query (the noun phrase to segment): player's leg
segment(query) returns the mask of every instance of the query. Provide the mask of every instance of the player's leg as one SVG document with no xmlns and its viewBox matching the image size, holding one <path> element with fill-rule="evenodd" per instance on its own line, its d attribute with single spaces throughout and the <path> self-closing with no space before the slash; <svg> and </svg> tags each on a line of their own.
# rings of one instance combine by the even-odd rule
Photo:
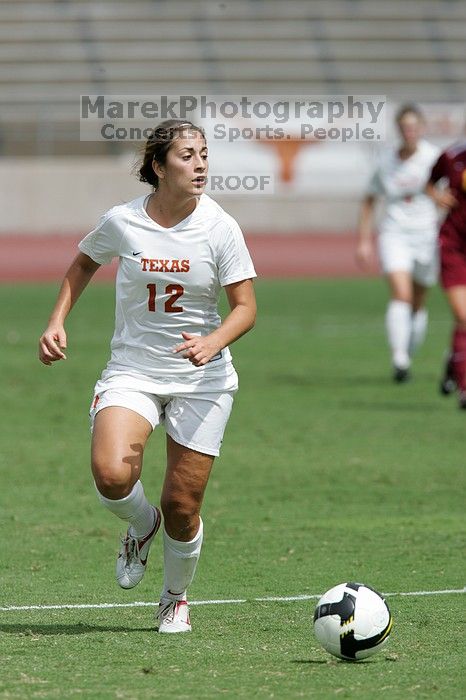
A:
<svg viewBox="0 0 466 700">
<path fill-rule="evenodd" d="M 140 478 L 142 468 L 144 448 L 153 426 L 149 419 L 132 409 L 122 406 L 112 405 L 112 391 L 107 391 L 100 398 L 100 411 L 94 406 L 92 449 L 92 470 L 99 499 L 106 508 L 129 525 L 126 536 L 122 539 L 116 566 L 116 578 L 121 587 L 130 588 L 138 584 L 144 575 L 150 546 L 159 528 L 161 519 L 159 510 L 150 504 L 145 495 Z"/>
<path fill-rule="evenodd" d="M 460 403 L 460 407 L 466 409 L 466 285 L 460 285 L 447 288 L 446 293 L 449 304 L 453 314 L 455 323 L 452 335 L 451 354 L 451 361 L 453 373 L 459 393 Z"/>
<path fill-rule="evenodd" d="M 409 353 L 409 344 L 411 333 L 411 324 L 413 295 L 412 274 L 414 266 L 414 257 L 409 235 L 395 227 L 389 227 L 381 231 L 378 242 L 380 261 L 387 280 L 390 292 L 390 299 L 387 306 L 385 317 L 385 324 L 388 343 L 390 348 L 392 364 L 394 371 L 393 377 L 395 381 L 400 382 L 406 381 L 409 377 L 410 358 Z"/>
<path fill-rule="evenodd" d="M 426 300 L 428 291 L 437 281 L 438 277 L 439 265 L 437 247 L 437 231 L 426 232 L 426 241 L 422 240 L 420 243 L 414 246 L 414 265 L 412 274 L 413 280 L 412 319 L 409 353 L 411 357 L 419 346 L 424 342 L 427 331 L 428 321 L 428 312 L 426 306 Z"/>
<path fill-rule="evenodd" d="M 451 338 L 451 345 L 440 387 L 442 393 L 452 393 L 454 383 L 459 390 L 460 408 L 466 408 L 466 246 L 458 246 L 455 233 L 448 230 L 444 226 L 441 231 L 440 238 L 441 281 L 454 318 L 454 326 Z M 449 376 L 451 381 L 448 385 L 444 380 Z"/>
<path fill-rule="evenodd" d="M 445 354 L 443 366 L 443 370 L 439 385 L 440 393 L 445 396 L 448 396 L 452 394 L 456 391 L 457 387 L 454 368 L 453 357 L 452 351 L 448 349 Z"/>
<path fill-rule="evenodd" d="M 213 463 L 215 457 L 192 450 L 177 443 L 167 434 L 167 469 L 161 499 L 161 506 L 164 518 L 164 579 L 159 612 L 159 632 L 178 632 L 191 630 L 186 599 L 186 592 L 194 577 L 201 550 L 203 538 L 203 525 L 200 515 L 200 511 L 205 491 Z"/>
<path fill-rule="evenodd" d="M 428 287 L 414 280 L 413 283 L 413 300 L 412 307 L 411 330 L 409 345 L 409 354 L 411 358 L 416 350 L 424 341 L 426 336 L 428 324 L 428 312 L 426 306 L 426 300 L 428 291 Z"/>
<path fill-rule="evenodd" d="M 184 397 L 173 397 L 165 411 L 165 422 L 167 433 L 167 469 L 161 499 L 161 506 L 164 517 L 164 579 L 158 616 L 160 632 L 180 632 L 191 630 L 186 599 L 187 590 L 193 579 L 199 558 L 203 539 L 203 525 L 200 515 L 201 506 L 215 456 L 219 454 L 220 447 L 233 402 L 233 393 L 224 392 Z"/>
<path fill-rule="evenodd" d="M 167 434 L 167 468 L 161 498 L 161 505 L 164 516 L 164 525 L 166 533 L 172 538 L 181 542 L 189 542 L 193 540 L 201 527 L 200 511 L 206 488 L 214 460 L 214 456 L 196 451 L 179 444 Z M 183 593 L 184 589 L 178 592 Z"/>
<path fill-rule="evenodd" d="M 94 420 L 92 440 L 92 471 L 98 492 L 107 499 L 115 502 L 128 497 L 139 479 L 142 471 L 143 453 L 148 437 L 152 431 L 152 427 L 145 418 L 132 410 L 118 406 L 109 406 L 100 410 L 96 415 Z"/>
<path fill-rule="evenodd" d="M 388 272 L 386 276 L 390 291 L 390 300 L 387 307 L 385 321 L 388 342 L 391 352 L 392 363 L 394 368 L 394 380 L 398 382 L 406 381 L 409 377 L 410 357 L 409 349 L 410 343 L 412 323 L 413 285 L 410 272 L 403 270 L 396 270 Z"/>
</svg>

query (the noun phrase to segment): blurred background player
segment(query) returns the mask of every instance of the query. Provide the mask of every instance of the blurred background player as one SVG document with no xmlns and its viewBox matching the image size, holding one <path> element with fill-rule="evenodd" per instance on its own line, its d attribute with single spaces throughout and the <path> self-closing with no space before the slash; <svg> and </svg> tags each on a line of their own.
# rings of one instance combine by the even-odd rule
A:
<svg viewBox="0 0 466 700">
<path fill-rule="evenodd" d="M 396 382 L 404 382 L 410 378 L 409 370 L 413 353 L 424 339 L 427 330 L 428 314 L 425 305 L 427 291 L 437 280 L 437 251 L 438 217 L 435 205 L 424 191 L 432 166 L 439 153 L 437 148 L 422 138 L 424 123 L 423 115 L 416 105 L 407 105 L 400 108 L 396 116 L 396 122 L 401 138 L 401 144 L 384 151 L 370 181 L 369 187 L 361 205 L 356 256 L 362 267 L 368 267 L 374 256 L 373 230 L 375 205 L 379 196 L 385 199 L 385 212 L 379 226 L 378 246 L 380 261 L 388 283 L 390 296 L 385 318 L 386 329 L 393 367 L 393 377 Z"/>
<path fill-rule="evenodd" d="M 111 358 L 96 385 L 90 413 L 92 422 L 92 470 L 100 502 L 110 511 L 129 524 L 116 564 L 116 580 L 123 589 L 137 586 L 145 572 L 149 549 L 160 526 L 161 512 L 147 500 L 140 480 L 145 446 L 152 431 L 159 425 L 165 426 L 167 445 L 167 465 L 160 502 L 163 515 L 164 579 L 158 614 L 159 632 L 172 633 L 191 631 L 186 592 L 194 576 L 202 545 L 203 531 L 200 509 L 214 459 L 218 454 L 239 381 L 227 346 L 254 326 L 255 302 L 252 281 L 255 271 L 237 222 L 203 192 L 207 177 L 207 147 L 203 130 L 189 122 L 171 119 L 159 125 L 147 141 L 139 178 L 153 187 L 152 193 L 111 209 L 79 244 L 80 252 L 68 270 L 46 330 L 40 338 L 39 357 L 46 366 L 65 358 L 66 336 L 64 324 L 70 310 L 98 268 L 118 256 L 115 330 L 111 345 Z M 224 286 L 231 311 L 222 322 L 217 311 L 218 296 Z"/>
<path fill-rule="evenodd" d="M 440 386 L 441 393 L 448 395 L 458 388 L 460 409 L 466 409 L 466 140 L 452 146 L 441 154 L 434 166 L 427 187 L 427 191 L 437 205 L 449 211 L 441 227 L 439 237 L 441 272 L 441 283 L 446 295 L 454 320 L 454 325 L 451 340 L 451 350 L 448 356 Z M 443 189 L 435 186 L 442 178 L 447 186 Z"/>
</svg>

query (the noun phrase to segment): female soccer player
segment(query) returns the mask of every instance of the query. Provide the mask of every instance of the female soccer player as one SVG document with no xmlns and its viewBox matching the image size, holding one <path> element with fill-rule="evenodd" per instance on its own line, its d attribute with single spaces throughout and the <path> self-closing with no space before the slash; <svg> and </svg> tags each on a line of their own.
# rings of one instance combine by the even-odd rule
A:
<svg viewBox="0 0 466 700">
<path fill-rule="evenodd" d="M 369 264 L 373 256 L 373 233 L 374 211 L 377 198 L 382 195 L 386 201 L 386 209 L 379 228 L 378 244 L 380 261 L 388 283 L 390 296 L 385 318 L 386 328 L 391 354 L 394 382 L 404 382 L 410 378 L 409 370 L 414 350 L 421 344 L 426 334 L 428 318 L 425 302 L 428 288 L 437 281 L 437 264 L 436 245 L 438 230 L 436 207 L 424 191 L 432 166 L 438 155 L 438 149 L 421 138 L 424 124 L 423 116 L 416 106 L 408 105 L 401 108 L 396 117 L 396 122 L 401 136 L 401 144 L 383 154 L 370 182 L 368 192 L 363 201 L 360 214 L 357 259 L 364 267 Z"/>
<path fill-rule="evenodd" d="M 64 325 L 66 317 L 99 266 L 119 257 L 119 266 L 116 281 L 116 324 L 111 346 L 111 357 L 96 386 L 90 412 L 92 424 L 92 470 L 100 503 L 130 525 L 117 557 L 116 578 L 122 588 L 131 588 L 139 583 L 145 572 L 149 549 L 163 518 L 164 578 L 158 613 L 159 632 L 175 633 L 191 630 L 186 593 L 193 578 L 202 545 L 203 531 L 200 509 L 213 462 L 219 450 L 238 384 L 228 345 L 254 327 L 256 308 L 252 279 L 256 275 L 238 223 L 203 192 L 207 174 L 207 146 L 203 130 L 189 122 L 169 120 L 159 125 L 148 140 L 138 178 L 154 187 L 152 193 L 108 210 L 95 229 L 79 243 L 80 251 L 67 272 L 46 329 L 39 341 L 39 359 L 46 365 L 65 358 L 66 336 Z M 161 496 L 161 512 L 147 500 L 140 480 L 145 444 L 153 429 L 162 423 L 165 427 L 167 443 L 167 465 Z M 216 309 L 221 286 L 225 289 L 231 311 L 222 322 Z"/>
<path fill-rule="evenodd" d="M 440 387 L 442 394 L 451 394 L 457 387 L 459 395 L 459 407 L 466 410 L 466 141 L 454 145 L 441 154 L 434 166 L 426 189 L 436 204 L 449 211 L 440 230 L 440 238 L 441 281 L 453 315 L 454 325 L 451 342 L 451 350 Z M 444 177 L 449 186 L 441 190 L 434 185 Z"/>
</svg>

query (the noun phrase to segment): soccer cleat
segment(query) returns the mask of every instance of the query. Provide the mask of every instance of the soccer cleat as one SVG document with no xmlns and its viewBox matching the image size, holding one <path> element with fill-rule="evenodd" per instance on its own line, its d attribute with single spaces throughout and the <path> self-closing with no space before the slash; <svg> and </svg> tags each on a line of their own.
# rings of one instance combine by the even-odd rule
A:
<svg viewBox="0 0 466 700">
<path fill-rule="evenodd" d="M 176 601 L 166 598 L 162 598 L 159 604 L 159 609 L 157 615 L 159 623 L 158 629 L 159 633 L 178 633 L 191 631 L 191 627 L 188 604 L 185 599 Z"/>
<path fill-rule="evenodd" d="M 408 368 L 403 368 L 394 366 L 393 381 L 397 383 L 403 383 L 409 381 L 411 378 L 410 372 Z"/>
<path fill-rule="evenodd" d="M 459 392 L 459 408 L 462 410 L 466 410 L 466 391 L 463 391 Z"/>
<path fill-rule="evenodd" d="M 145 536 L 141 538 L 136 538 L 130 534 L 130 528 L 127 532 L 125 538 L 122 539 L 116 565 L 116 578 L 119 585 L 125 589 L 130 589 L 137 585 L 142 579 L 144 575 L 147 563 L 148 555 L 151 544 L 160 526 L 161 520 L 161 516 L 159 508 L 153 507 L 155 522 L 150 532 Z"/>
<path fill-rule="evenodd" d="M 441 394 L 446 396 L 454 393 L 457 387 L 456 381 L 454 375 L 454 370 L 453 365 L 452 358 L 453 357 L 449 356 L 445 364 L 443 377 L 440 382 L 439 389 Z"/>
</svg>

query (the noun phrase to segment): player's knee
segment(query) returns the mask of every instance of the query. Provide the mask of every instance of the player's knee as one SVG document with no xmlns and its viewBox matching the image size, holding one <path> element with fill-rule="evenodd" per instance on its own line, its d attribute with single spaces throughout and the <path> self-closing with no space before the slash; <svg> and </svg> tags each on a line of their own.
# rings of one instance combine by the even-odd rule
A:
<svg viewBox="0 0 466 700">
<path fill-rule="evenodd" d="M 187 495 L 175 495 L 173 496 L 165 496 L 162 498 L 161 505 L 162 511 L 165 518 L 175 518 L 181 521 L 187 521 L 199 514 L 199 510 L 197 500 Z"/>
<path fill-rule="evenodd" d="M 198 526 L 199 504 L 196 499 L 185 494 L 178 494 L 174 495 L 164 495 L 161 501 L 161 507 L 167 532 L 176 539 L 185 540 L 194 537 Z"/>
<path fill-rule="evenodd" d="M 117 465 L 112 466 L 112 464 L 100 465 L 93 460 L 92 469 L 96 486 L 99 492 L 104 496 L 112 499 L 123 498 L 130 493 L 133 485 L 131 476 L 126 469 L 124 469 Z"/>
<path fill-rule="evenodd" d="M 456 327 L 460 330 L 466 330 L 466 306 L 456 304 L 452 307 Z"/>
</svg>

